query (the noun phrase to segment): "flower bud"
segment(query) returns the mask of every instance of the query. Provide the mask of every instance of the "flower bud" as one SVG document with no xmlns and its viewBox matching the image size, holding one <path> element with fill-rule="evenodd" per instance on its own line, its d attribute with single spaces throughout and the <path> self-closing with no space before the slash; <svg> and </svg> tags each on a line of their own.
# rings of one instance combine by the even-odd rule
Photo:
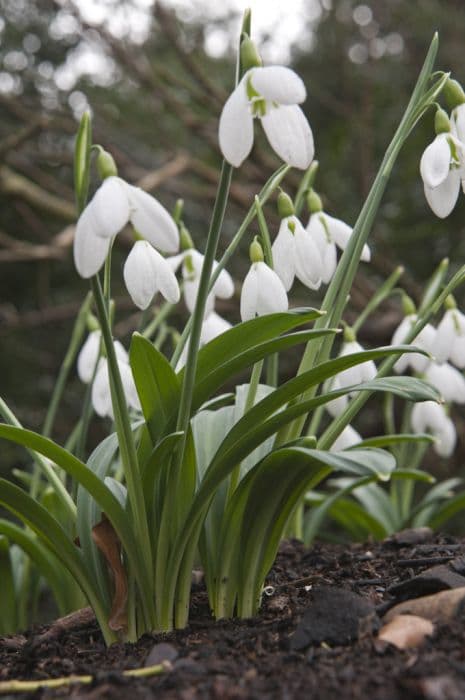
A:
<svg viewBox="0 0 465 700">
<path fill-rule="evenodd" d="M 262 61 L 257 49 L 253 41 L 249 37 L 245 37 L 241 43 L 240 51 L 241 59 L 241 64 L 244 71 L 246 71 L 252 68 L 262 66 Z"/>
<path fill-rule="evenodd" d="M 323 211 L 323 207 L 321 199 L 319 195 L 311 188 L 307 196 L 307 204 L 310 214 L 317 213 Z"/>
<path fill-rule="evenodd" d="M 404 316 L 407 316 L 412 315 L 416 313 L 416 308 L 414 303 L 412 299 L 405 293 L 403 293 L 402 298 L 402 308 Z"/>
<path fill-rule="evenodd" d="M 291 198 L 288 194 L 283 191 L 281 191 L 278 196 L 277 202 L 277 206 L 279 217 L 283 219 L 294 215 L 295 212 L 293 203 Z"/>
<path fill-rule="evenodd" d="M 184 204 L 184 200 L 181 198 L 176 201 L 175 206 L 173 212 L 173 218 L 175 222 L 179 225 L 181 220 Z"/>
<path fill-rule="evenodd" d="M 182 221 L 180 224 L 179 228 L 180 232 L 180 246 L 182 251 L 195 248 L 194 247 L 193 241 L 188 230 Z"/>
<path fill-rule="evenodd" d="M 434 125 L 435 131 L 437 135 L 441 133 L 448 133 L 451 131 L 451 127 L 449 118 L 446 112 L 442 108 L 438 108 L 435 115 Z"/>
<path fill-rule="evenodd" d="M 111 176 L 118 176 L 117 166 L 111 154 L 107 151 L 100 147 L 99 150 L 99 154 L 97 158 L 97 168 L 100 178 L 103 180 Z"/>
<path fill-rule="evenodd" d="M 343 341 L 347 343 L 356 341 L 356 336 L 355 332 L 352 327 L 349 326 L 345 324 L 344 326 L 343 335 Z"/>
<path fill-rule="evenodd" d="M 449 78 L 446 83 L 443 89 L 443 93 L 447 103 L 450 108 L 453 109 L 464 103 L 465 103 L 465 93 L 462 87 L 458 81 Z"/>
<path fill-rule="evenodd" d="M 91 313 L 89 313 L 86 318 L 86 324 L 89 332 L 91 332 L 96 330 L 100 330 L 100 325 L 96 317 Z"/>
<path fill-rule="evenodd" d="M 453 310 L 457 308 L 457 305 L 454 296 L 450 293 L 446 298 L 444 304 L 444 308 L 447 310 Z"/>
<path fill-rule="evenodd" d="M 264 255 L 262 247 L 259 242 L 257 237 L 255 237 L 249 248 L 249 256 L 252 263 L 264 262 Z"/>
</svg>

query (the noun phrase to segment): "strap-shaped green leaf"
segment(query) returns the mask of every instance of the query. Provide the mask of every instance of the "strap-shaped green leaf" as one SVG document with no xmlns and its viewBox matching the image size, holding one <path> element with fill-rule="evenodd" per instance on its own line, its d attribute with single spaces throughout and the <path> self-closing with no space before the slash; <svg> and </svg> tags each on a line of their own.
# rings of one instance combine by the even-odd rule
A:
<svg viewBox="0 0 465 700">
<path fill-rule="evenodd" d="M 0 534 L 0 579 L 2 587 L 2 593 L 0 597 L 0 634 L 4 635 L 9 634 L 14 634 L 18 629 L 17 612 L 18 607 L 16 597 L 13 569 L 10 553 L 10 545 L 7 537 Z"/>
</svg>

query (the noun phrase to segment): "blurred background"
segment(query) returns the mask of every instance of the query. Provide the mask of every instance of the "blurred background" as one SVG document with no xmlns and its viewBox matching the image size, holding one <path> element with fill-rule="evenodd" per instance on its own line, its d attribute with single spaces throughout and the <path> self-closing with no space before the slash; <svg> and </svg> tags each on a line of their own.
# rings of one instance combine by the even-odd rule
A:
<svg viewBox="0 0 465 700">
<path fill-rule="evenodd" d="M 147 0 L 0 0 L 0 393 L 26 426 L 39 429 L 75 316 L 88 286 L 74 271 L 71 251 L 75 213 L 72 177 L 73 144 L 79 118 L 87 108 L 93 113 L 94 141 L 113 153 L 123 178 L 155 194 L 170 209 L 179 197 L 185 200 L 184 218 L 196 243 L 202 250 L 216 189 L 220 159 L 217 141 L 218 115 L 233 85 L 234 64 L 242 11 L 251 4 L 253 35 L 266 63 L 284 62 L 294 67 L 307 84 L 308 98 L 304 107 L 313 129 L 320 168 L 316 184 L 327 212 L 353 224 L 404 109 L 435 29 L 441 37 L 437 68 L 451 71 L 454 77 L 464 82 L 463 49 L 463 2 L 459 0 L 369 0 L 302 0 L 272 1 Z M 420 155 L 433 136 L 433 114 L 415 130 L 399 159 L 372 234 L 373 263 L 359 272 L 352 296 L 353 309 L 362 308 L 379 283 L 399 262 L 407 266 L 402 285 L 416 301 L 426 280 L 444 255 L 450 258 L 452 272 L 465 261 L 463 201 L 446 221 L 439 221 L 427 207 L 419 174 Z M 253 154 L 235 176 L 221 245 L 223 251 L 258 191 L 279 163 L 257 129 Z M 116 335 L 125 342 L 139 318 L 122 286 L 121 268 L 130 239 L 115 247 L 114 293 L 117 299 Z M 363 330 L 361 340 L 368 345 L 388 342 L 402 315 L 397 302 L 389 302 Z M 79 416 L 83 390 L 76 378 L 61 409 L 54 436 L 59 442 Z M 231 320 L 238 320 L 239 284 L 236 299 L 218 308 Z M 247 265 L 247 242 L 231 270 L 239 280 Z M 10 468 L 16 453 L 2 443 L 1 473 Z M 299 304 L 318 305 L 318 297 L 301 288 Z M 272 232 L 277 228 L 274 206 L 266 210 Z M 285 183 L 292 195 L 299 182 L 295 173 Z M 378 430 L 367 415 L 367 434 Z M 464 291 L 456 295 L 463 309 Z M 455 420 L 463 427 L 463 418 L 456 413 Z M 179 329 L 185 320 L 180 311 Z"/>
</svg>

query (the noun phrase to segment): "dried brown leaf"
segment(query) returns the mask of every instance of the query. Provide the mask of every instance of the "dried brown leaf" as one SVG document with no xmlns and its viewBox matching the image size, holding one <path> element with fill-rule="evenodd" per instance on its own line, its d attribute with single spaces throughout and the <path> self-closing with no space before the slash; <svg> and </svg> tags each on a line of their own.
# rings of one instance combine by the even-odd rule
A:
<svg viewBox="0 0 465 700">
<path fill-rule="evenodd" d="M 104 557 L 112 574 L 114 585 L 114 591 L 111 611 L 108 624 L 111 630 L 118 631 L 127 628 L 127 600 L 128 592 L 127 575 L 122 563 L 121 554 L 121 543 L 110 521 L 104 515 L 102 519 L 92 530 L 92 538 Z"/>
</svg>

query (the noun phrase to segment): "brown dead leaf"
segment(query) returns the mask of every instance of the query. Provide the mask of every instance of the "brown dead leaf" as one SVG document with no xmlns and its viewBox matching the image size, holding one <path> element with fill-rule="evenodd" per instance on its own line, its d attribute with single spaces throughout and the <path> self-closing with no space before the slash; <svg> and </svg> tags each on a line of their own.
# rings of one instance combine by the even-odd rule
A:
<svg viewBox="0 0 465 700">
<path fill-rule="evenodd" d="M 399 649 L 407 649 L 416 647 L 421 645 L 428 636 L 432 636 L 434 629 L 433 623 L 429 620 L 418 616 L 403 614 L 395 617 L 382 627 L 378 634 L 378 641 L 387 642 L 395 646 Z"/>
<path fill-rule="evenodd" d="M 432 595 L 420 597 L 402 602 L 390 609 L 383 618 L 384 622 L 388 622 L 398 615 L 415 615 L 436 622 L 442 623 L 450 620 L 459 615 L 465 604 L 465 586 L 451 590 L 441 591 Z"/>
<path fill-rule="evenodd" d="M 104 557 L 112 574 L 114 585 L 114 591 L 111 612 L 110 610 L 109 625 L 110 629 L 117 631 L 127 628 L 127 599 L 128 591 L 127 576 L 121 560 L 121 543 L 110 521 L 103 515 L 102 520 L 92 528 L 92 538 Z"/>
</svg>

